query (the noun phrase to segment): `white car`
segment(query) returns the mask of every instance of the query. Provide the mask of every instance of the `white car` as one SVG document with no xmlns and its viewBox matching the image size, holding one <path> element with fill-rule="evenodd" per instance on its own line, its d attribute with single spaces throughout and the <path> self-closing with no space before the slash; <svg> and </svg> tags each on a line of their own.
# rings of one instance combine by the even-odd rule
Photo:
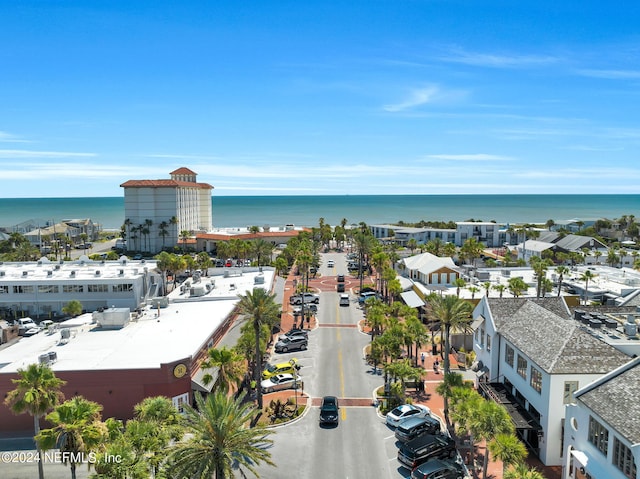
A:
<svg viewBox="0 0 640 479">
<path fill-rule="evenodd" d="M 335 265 L 333 260 L 328 260 L 327 264 L 328 265 L 326 266 L 331 268 L 335 266 L 333 265 Z"/>
<path fill-rule="evenodd" d="M 287 389 L 293 389 L 297 386 L 298 387 L 302 387 L 302 382 L 299 377 L 295 378 L 292 374 L 278 374 L 268 379 L 261 381 L 261 388 L 264 393 L 268 393 L 280 390 Z"/>
<path fill-rule="evenodd" d="M 417 417 L 425 417 L 430 416 L 430 409 L 424 405 L 416 404 L 404 404 L 397 407 L 388 413 L 386 417 L 386 424 L 392 427 L 396 427 L 403 421 L 408 418 Z"/>
</svg>

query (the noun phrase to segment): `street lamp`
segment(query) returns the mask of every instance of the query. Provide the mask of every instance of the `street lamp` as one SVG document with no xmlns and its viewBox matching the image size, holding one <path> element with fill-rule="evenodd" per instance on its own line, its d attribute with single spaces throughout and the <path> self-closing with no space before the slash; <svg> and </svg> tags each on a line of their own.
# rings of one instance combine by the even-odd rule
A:
<svg viewBox="0 0 640 479">
<path fill-rule="evenodd" d="M 294 387 L 295 407 L 295 414 L 297 417 L 298 407 L 298 402 L 297 397 L 298 393 L 297 388 L 297 373 L 295 370 L 295 366 L 296 362 L 293 358 L 289 362 L 289 363 L 294 369 L 293 375 L 294 377 Z"/>
</svg>

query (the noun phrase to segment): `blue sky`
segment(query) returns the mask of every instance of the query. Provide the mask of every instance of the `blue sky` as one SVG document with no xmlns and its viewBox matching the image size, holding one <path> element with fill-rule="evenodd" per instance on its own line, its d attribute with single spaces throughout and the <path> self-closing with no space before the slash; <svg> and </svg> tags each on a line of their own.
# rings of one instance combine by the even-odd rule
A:
<svg viewBox="0 0 640 479">
<path fill-rule="evenodd" d="M 434 0 L 268 1 L 4 1 L 0 21 L 0 197 L 123 196 L 120 184 L 126 180 L 166 178 L 174 168 L 186 165 L 215 187 L 214 196 L 243 195 L 609 193 L 638 193 L 640 132 L 640 2 L 564 1 L 440 1 Z"/>
</svg>

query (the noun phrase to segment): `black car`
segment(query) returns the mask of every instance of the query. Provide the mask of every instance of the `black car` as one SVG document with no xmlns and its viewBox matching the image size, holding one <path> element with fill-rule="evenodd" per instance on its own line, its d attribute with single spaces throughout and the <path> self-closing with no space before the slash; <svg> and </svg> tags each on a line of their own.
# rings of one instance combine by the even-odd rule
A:
<svg viewBox="0 0 640 479">
<path fill-rule="evenodd" d="M 322 400 L 320 411 L 319 420 L 320 424 L 333 424 L 337 425 L 339 421 L 339 412 L 338 399 L 334 396 L 325 396 Z"/>
<path fill-rule="evenodd" d="M 414 469 L 411 474 L 411 479 L 464 479 L 467 475 L 464 467 L 462 464 L 449 460 L 432 459 Z"/>
<path fill-rule="evenodd" d="M 337 286 L 337 292 L 340 293 L 345 292 L 345 284 L 343 283 L 338 283 Z"/>
<path fill-rule="evenodd" d="M 276 343 L 274 347 L 275 352 L 279 352 L 286 353 L 290 351 L 299 350 L 306 350 L 308 343 L 308 337 L 304 336 L 290 336 L 283 339 L 279 339 Z"/>
<path fill-rule="evenodd" d="M 344 274 L 341 274 L 337 275 L 337 282 L 340 283 L 344 283 L 345 281 L 345 276 Z"/>
<path fill-rule="evenodd" d="M 398 461 L 411 470 L 417 466 L 434 458 L 451 458 L 455 457 L 457 453 L 455 441 L 447 435 L 433 435 L 427 434 L 411 440 L 400 447 L 397 456 Z"/>
</svg>

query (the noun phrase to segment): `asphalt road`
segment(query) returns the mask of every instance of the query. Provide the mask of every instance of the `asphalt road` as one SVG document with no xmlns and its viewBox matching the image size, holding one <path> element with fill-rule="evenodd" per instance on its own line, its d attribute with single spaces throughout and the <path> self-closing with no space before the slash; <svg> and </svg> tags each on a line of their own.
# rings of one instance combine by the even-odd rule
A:
<svg viewBox="0 0 640 479">
<path fill-rule="evenodd" d="M 277 428 L 271 453 L 276 467 L 261 465 L 258 469 L 261 479 L 299 478 L 311 479 L 330 478 L 396 478 L 409 476 L 409 471 L 399 468 L 394 433 L 377 414 L 373 402 L 373 392 L 383 381 L 381 374 L 373 374 L 372 368 L 364 361 L 364 348 L 370 340 L 369 336 L 360 332 L 356 326 L 364 316 L 355 296 L 352 292 L 350 307 L 339 307 L 338 302 L 339 295 L 335 290 L 320 292 L 320 302 L 318 312 L 319 327 L 309 334 L 309 346 L 308 351 L 275 355 L 272 361 L 281 362 L 295 356 L 303 366 L 300 372 L 305 384 L 305 391 L 313 398 L 319 398 L 325 395 L 336 395 L 342 403 L 340 411 L 340 421 L 337 427 L 321 427 L 318 422 L 319 408 L 315 406 L 308 408 L 304 416 L 296 422 Z M 327 277 L 346 272 L 345 254 L 328 253 L 323 255 L 322 275 Z M 345 399 L 361 398 L 363 406 L 345 406 Z M 328 259 L 334 259 L 335 267 L 329 270 L 325 265 Z"/>
</svg>

